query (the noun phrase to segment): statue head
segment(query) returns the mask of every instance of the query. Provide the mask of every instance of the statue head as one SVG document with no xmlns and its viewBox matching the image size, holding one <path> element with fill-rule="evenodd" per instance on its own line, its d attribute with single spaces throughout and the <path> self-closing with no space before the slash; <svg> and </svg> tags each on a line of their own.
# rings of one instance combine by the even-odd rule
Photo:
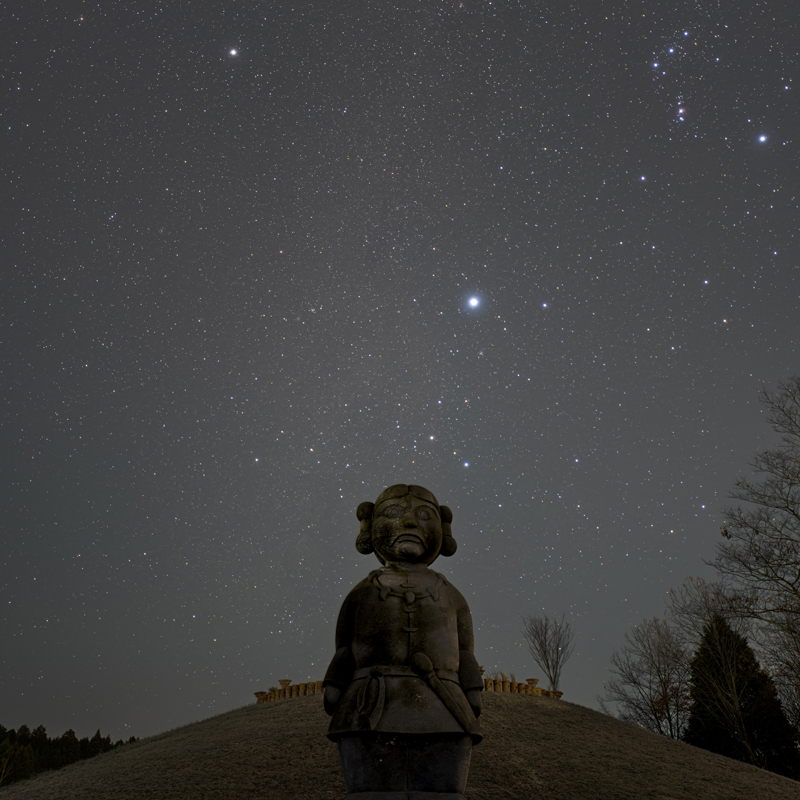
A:
<svg viewBox="0 0 800 800">
<path fill-rule="evenodd" d="M 450 556 L 454 554 L 457 546 L 451 531 L 452 512 L 449 507 L 439 505 L 434 495 L 423 487 L 414 485 L 399 484 L 388 487 L 380 494 L 375 503 L 365 502 L 358 505 L 357 516 L 360 522 L 360 532 L 355 546 L 363 554 L 374 552 L 383 565 L 389 562 L 431 564 L 439 555 Z"/>
</svg>

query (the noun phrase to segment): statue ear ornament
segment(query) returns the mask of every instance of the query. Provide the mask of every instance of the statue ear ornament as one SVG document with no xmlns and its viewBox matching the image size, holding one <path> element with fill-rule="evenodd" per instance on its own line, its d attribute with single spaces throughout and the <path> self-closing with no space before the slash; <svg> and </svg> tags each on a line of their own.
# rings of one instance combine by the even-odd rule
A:
<svg viewBox="0 0 800 800">
<path fill-rule="evenodd" d="M 441 522 L 443 537 L 440 554 L 447 557 L 451 556 L 457 551 L 457 544 L 452 534 L 451 528 L 451 524 L 453 516 L 450 508 L 443 504 L 440 508 Z"/>
<path fill-rule="evenodd" d="M 362 554 L 367 555 L 374 551 L 371 540 L 371 535 L 372 517 L 374 509 L 374 503 L 366 501 L 361 503 L 357 509 L 357 517 L 360 522 L 360 531 L 356 541 L 356 549 Z"/>
</svg>

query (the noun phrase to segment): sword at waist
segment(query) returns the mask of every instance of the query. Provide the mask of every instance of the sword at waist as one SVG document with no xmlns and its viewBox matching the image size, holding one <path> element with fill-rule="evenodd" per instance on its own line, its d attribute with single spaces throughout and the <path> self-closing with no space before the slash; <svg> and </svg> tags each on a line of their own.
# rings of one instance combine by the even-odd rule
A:
<svg viewBox="0 0 800 800">
<path fill-rule="evenodd" d="M 357 696 L 357 710 L 368 717 L 370 729 L 374 730 L 383 713 L 386 691 L 384 679 L 388 677 L 411 677 L 425 681 L 444 704 L 452 715 L 452 701 L 448 702 L 442 698 L 441 694 L 431 683 L 427 676 L 414 667 L 402 665 L 391 666 L 383 665 L 374 666 L 359 668 L 353 674 L 353 681 L 362 680 L 362 684 L 359 688 Z M 442 669 L 433 669 L 434 677 L 459 683 L 458 673 L 452 670 Z M 378 687 L 378 694 L 371 709 L 367 710 L 367 696 L 369 687 L 373 681 L 377 681 Z M 457 720 L 461 724 L 461 719 L 456 715 Z"/>
</svg>

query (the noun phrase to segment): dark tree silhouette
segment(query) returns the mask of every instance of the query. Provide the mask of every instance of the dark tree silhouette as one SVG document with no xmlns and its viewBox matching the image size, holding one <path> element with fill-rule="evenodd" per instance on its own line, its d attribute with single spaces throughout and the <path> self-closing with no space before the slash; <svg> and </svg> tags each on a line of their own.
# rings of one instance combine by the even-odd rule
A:
<svg viewBox="0 0 800 800">
<path fill-rule="evenodd" d="M 0 785 L 24 779 L 44 770 L 58 769 L 80 759 L 90 758 L 125 744 L 121 739 L 112 746 L 110 736 L 103 737 L 98 729 L 92 738 L 85 737 L 79 741 L 71 728 L 61 737 L 50 739 L 44 726 L 40 725 L 32 731 L 24 723 L 16 730 L 0 725 Z M 129 742 L 139 741 L 135 737 L 131 736 Z"/>
<path fill-rule="evenodd" d="M 28 726 L 24 724 L 17 729 L 17 745 L 24 747 L 31 743 L 31 732 Z"/>
<path fill-rule="evenodd" d="M 63 766 L 80 760 L 81 756 L 81 749 L 79 740 L 77 738 L 74 730 L 69 729 L 62 735 L 60 743 L 60 753 Z"/>
<path fill-rule="evenodd" d="M 33 750 L 30 744 L 21 745 L 18 740 L 12 742 L 10 737 L 6 737 L 0 744 L 0 785 L 29 777 L 35 773 L 35 762 Z"/>
<path fill-rule="evenodd" d="M 705 626 L 700 644 L 690 664 L 691 707 L 684 740 L 693 745 L 791 777 L 800 776 L 797 745 L 798 736 L 785 717 L 773 683 L 759 665 L 751 648 L 744 637 L 734 631 L 722 617 L 714 616 Z"/>
</svg>

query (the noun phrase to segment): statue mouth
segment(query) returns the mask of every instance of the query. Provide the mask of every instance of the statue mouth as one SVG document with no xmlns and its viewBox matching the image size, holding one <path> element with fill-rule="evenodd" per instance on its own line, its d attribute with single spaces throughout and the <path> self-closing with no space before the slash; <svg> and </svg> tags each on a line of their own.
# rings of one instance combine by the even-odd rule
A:
<svg viewBox="0 0 800 800">
<path fill-rule="evenodd" d="M 417 543 L 424 544 L 423 540 L 419 535 L 410 533 L 404 533 L 397 537 L 394 541 L 395 544 L 406 542 L 413 542 Z"/>
</svg>

